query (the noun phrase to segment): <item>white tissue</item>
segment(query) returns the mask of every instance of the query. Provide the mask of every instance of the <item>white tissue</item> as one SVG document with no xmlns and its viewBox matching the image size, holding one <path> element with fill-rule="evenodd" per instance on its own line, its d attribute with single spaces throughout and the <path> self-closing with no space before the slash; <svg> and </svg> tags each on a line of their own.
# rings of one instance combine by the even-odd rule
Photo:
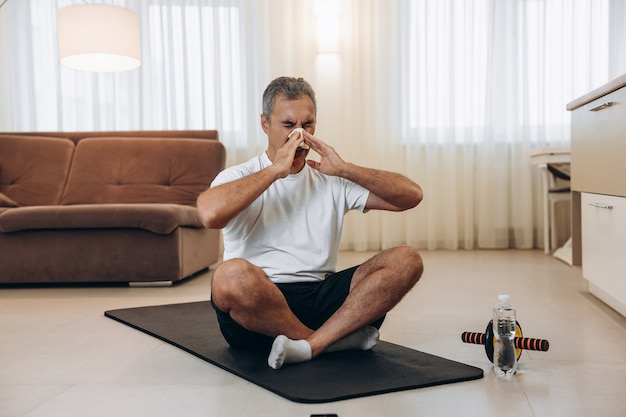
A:
<svg viewBox="0 0 626 417">
<path fill-rule="evenodd" d="M 288 136 L 290 139 L 292 135 L 297 134 L 303 139 L 303 128 L 295 128 Z M 298 146 L 300 148 L 306 150 L 310 149 L 310 148 L 305 142 L 301 142 Z"/>
</svg>

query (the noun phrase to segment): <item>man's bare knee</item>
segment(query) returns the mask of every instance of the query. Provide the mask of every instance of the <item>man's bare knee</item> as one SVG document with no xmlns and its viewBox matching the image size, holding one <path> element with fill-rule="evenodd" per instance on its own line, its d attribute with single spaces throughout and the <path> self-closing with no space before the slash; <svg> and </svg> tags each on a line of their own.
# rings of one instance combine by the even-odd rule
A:
<svg viewBox="0 0 626 417">
<path fill-rule="evenodd" d="M 259 272 L 257 267 L 242 259 L 236 258 L 224 262 L 217 267 L 213 274 L 211 286 L 211 298 L 218 308 L 224 311 L 229 311 L 233 300 L 238 299 L 241 293 L 245 293 L 246 289 L 256 277 Z"/>
<path fill-rule="evenodd" d="M 353 278 L 350 291 L 361 285 L 361 283 L 368 281 L 369 277 L 374 277 L 375 282 L 380 277 L 384 277 L 386 283 L 391 286 L 387 289 L 392 293 L 402 296 L 408 292 L 417 283 L 421 276 L 423 271 L 423 267 L 422 258 L 416 250 L 409 246 L 399 246 L 382 251 L 369 260 L 362 264 L 357 270 Z M 381 280 L 380 285 L 386 285 Z"/>
<path fill-rule="evenodd" d="M 408 278 L 415 284 L 421 278 L 424 268 L 421 256 L 417 250 L 409 246 L 399 246 L 393 249 L 397 252 L 393 255 L 396 256 L 400 267 L 405 270 Z"/>
<path fill-rule="evenodd" d="M 248 274 L 256 268 L 256 267 L 247 261 L 243 259 L 239 258 L 235 258 L 222 262 L 216 269 L 214 273 L 214 277 L 217 276 L 219 280 L 223 277 L 229 277 L 244 276 Z"/>
<path fill-rule="evenodd" d="M 372 266 L 374 269 L 383 268 L 388 268 L 394 271 L 394 275 L 398 277 L 405 277 L 415 284 L 420 278 L 423 272 L 423 261 L 418 251 L 411 247 L 405 245 L 395 247 L 385 250 L 372 259 Z"/>
</svg>

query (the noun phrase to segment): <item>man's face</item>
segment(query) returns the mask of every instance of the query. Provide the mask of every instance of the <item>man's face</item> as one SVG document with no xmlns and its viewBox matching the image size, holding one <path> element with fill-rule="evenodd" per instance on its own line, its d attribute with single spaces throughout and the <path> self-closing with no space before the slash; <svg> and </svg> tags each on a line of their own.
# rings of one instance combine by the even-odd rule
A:
<svg viewBox="0 0 626 417">
<path fill-rule="evenodd" d="M 303 95 L 295 100 L 286 100 L 281 96 L 277 96 L 275 101 L 274 108 L 269 121 L 261 114 L 262 127 L 264 131 L 268 136 L 268 157 L 273 161 L 277 151 L 280 148 L 288 141 L 288 135 L 296 128 L 302 128 L 311 134 L 315 133 L 315 116 L 313 103 L 311 99 L 308 95 Z M 292 166 L 291 173 L 299 172 L 304 166 L 309 150 L 297 149 Z"/>
</svg>

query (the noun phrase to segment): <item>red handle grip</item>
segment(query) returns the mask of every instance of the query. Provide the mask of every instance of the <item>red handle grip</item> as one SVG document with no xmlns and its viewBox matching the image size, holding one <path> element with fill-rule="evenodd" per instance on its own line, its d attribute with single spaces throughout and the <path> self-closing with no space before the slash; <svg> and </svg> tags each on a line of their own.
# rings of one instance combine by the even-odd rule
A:
<svg viewBox="0 0 626 417">
<path fill-rule="evenodd" d="M 541 351 L 545 352 L 549 350 L 549 344 L 548 340 L 542 339 L 531 338 L 523 337 L 515 337 L 515 345 L 517 348 L 536 351 Z"/>
<path fill-rule="evenodd" d="M 463 332 L 461 337 L 463 342 L 467 343 L 484 345 L 485 343 L 485 333 L 473 332 Z"/>
<path fill-rule="evenodd" d="M 521 349 L 537 351 L 542 351 L 544 352 L 549 350 L 549 344 L 548 340 L 542 339 L 531 338 L 523 337 L 515 337 L 515 347 Z M 486 337 L 485 333 L 471 332 L 463 332 L 461 336 L 463 342 L 467 343 L 485 345 L 486 343 Z"/>
</svg>

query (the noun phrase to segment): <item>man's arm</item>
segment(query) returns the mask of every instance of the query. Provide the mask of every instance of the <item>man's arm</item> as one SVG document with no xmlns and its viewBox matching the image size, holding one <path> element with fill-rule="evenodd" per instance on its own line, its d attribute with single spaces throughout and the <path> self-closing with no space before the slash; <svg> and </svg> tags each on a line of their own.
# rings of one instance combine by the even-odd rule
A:
<svg viewBox="0 0 626 417">
<path fill-rule="evenodd" d="M 314 136 L 305 132 L 305 142 L 321 156 L 320 162 L 312 161 L 307 161 L 311 167 L 329 175 L 339 176 L 359 184 L 370 191 L 370 195 L 366 203 L 366 209 L 375 209 L 393 211 L 402 211 L 415 207 L 423 199 L 423 192 L 420 186 L 406 177 L 399 174 L 386 171 L 367 168 L 343 161 L 333 148 Z"/>
<path fill-rule="evenodd" d="M 210 188 L 205 191 L 198 197 L 197 204 L 198 209 L 203 225 L 208 228 L 216 229 L 220 229 L 226 226 L 230 220 L 247 207 L 257 198 L 275 181 L 281 177 L 273 165 L 258 172 L 237 180 L 223 184 Z"/>
<path fill-rule="evenodd" d="M 348 163 L 347 168 L 341 176 L 356 183 L 369 190 L 370 194 L 366 203 L 365 209 L 373 209 L 393 211 L 402 211 L 413 208 L 419 204 L 423 197 L 423 192 L 420 186 L 406 177 L 396 173 L 386 171 L 367 168 Z"/>
</svg>

